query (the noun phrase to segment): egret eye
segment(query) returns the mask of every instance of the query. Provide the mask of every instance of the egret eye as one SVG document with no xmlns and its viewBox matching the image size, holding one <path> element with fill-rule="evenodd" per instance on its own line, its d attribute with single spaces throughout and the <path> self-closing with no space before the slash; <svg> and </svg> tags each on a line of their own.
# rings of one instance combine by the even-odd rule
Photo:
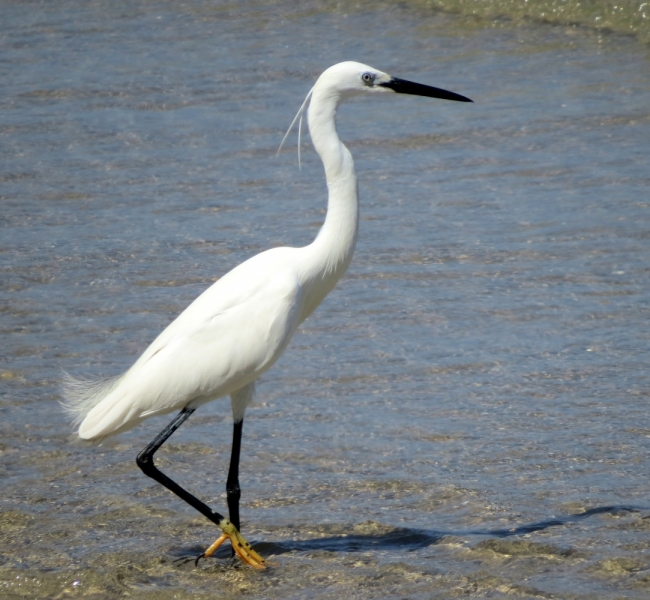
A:
<svg viewBox="0 0 650 600">
<path fill-rule="evenodd" d="M 374 85 L 375 75 L 371 73 L 367 72 L 362 74 L 361 78 L 363 82 L 366 86 L 372 86 Z"/>
</svg>

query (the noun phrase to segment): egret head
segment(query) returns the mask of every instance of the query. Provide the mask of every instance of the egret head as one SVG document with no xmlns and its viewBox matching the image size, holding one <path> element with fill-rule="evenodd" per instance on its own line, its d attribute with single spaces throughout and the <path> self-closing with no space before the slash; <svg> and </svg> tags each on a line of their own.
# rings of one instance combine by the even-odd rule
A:
<svg viewBox="0 0 650 600">
<path fill-rule="evenodd" d="M 344 98 L 348 96 L 366 92 L 390 92 L 424 96 L 428 97 L 465 102 L 473 102 L 467 97 L 441 89 L 400 79 L 361 63 L 350 61 L 335 64 L 322 73 L 314 87 L 314 91 L 327 89 L 329 93 L 339 95 Z"/>
<path fill-rule="evenodd" d="M 391 80 L 388 74 L 358 62 L 346 61 L 332 66 L 322 73 L 315 85 L 315 90 L 326 90 L 330 93 L 346 97 L 366 92 L 388 91 L 378 84 Z"/>
<path fill-rule="evenodd" d="M 322 73 L 315 84 L 309 92 L 281 142 L 276 155 L 279 154 L 286 139 L 297 120 L 299 124 L 298 135 L 298 160 L 300 166 L 300 142 L 303 114 L 307 106 L 314 97 L 320 102 L 328 103 L 334 112 L 341 101 L 348 97 L 366 92 L 390 92 L 414 95 L 465 102 L 473 102 L 469 98 L 449 91 L 393 77 L 368 65 L 352 61 L 346 61 L 332 66 Z"/>
</svg>

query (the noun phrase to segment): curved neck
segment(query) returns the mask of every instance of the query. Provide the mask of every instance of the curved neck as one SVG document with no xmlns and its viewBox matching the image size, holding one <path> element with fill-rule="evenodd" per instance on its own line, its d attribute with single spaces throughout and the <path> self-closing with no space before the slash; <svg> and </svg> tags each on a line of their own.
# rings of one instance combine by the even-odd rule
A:
<svg viewBox="0 0 650 600">
<path fill-rule="evenodd" d="M 303 285 L 306 291 L 306 300 L 303 319 L 313 311 L 345 272 L 349 266 L 356 244 L 359 220 L 357 178 L 351 154 L 339 139 L 335 125 L 336 110 L 341 98 L 339 94 L 316 85 L 313 92 L 308 114 L 309 129 L 314 146 L 323 163 L 328 189 L 328 207 L 325 221 L 314 242 L 305 248 L 305 265 Z"/>
</svg>

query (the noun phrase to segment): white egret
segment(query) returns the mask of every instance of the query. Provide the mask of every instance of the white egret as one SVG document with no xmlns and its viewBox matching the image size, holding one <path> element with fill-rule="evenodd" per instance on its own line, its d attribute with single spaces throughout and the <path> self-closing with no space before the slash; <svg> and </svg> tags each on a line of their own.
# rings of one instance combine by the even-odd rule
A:
<svg viewBox="0 0 650 600">
<path fill-rule="evenodd" d="M 264 561 L 240 535 L 238 469 L 244 414 L 253 397 L 255 381 L 278 360 L 299 325 L 313 312 L 345 272 L 351 260 L 357 239 L 359 215 L 356 173 L 350 152 L 340 140 L 335 127 L 335 118 L 338 104 L 347 97 L 367 92 L 392 92 L 467 102 L 468 98 L 444 90 L 392 77 L 371 67 L 355 62 L 342 62 L 324 71 L 307 96 L 295 120 L 302 115 L 308 103 L 308 124 L 314 146 L 323 163 L 328 187 L 328 203 L 326 219 L 315 240 L 303 248 L 282 247 L 269 250 L 250 258 L 219 279 L 203 293 L 162 332 L 128 370 L 120 376 L 106 380 L 92 381 L 68 377 L 65 383 L 65 404 L 77 419 L 79 438 L 97 440 L 128 430 L 149 417 L 179 411 L 178 416 L 137 456 L 137 463 L 144 473 L 159 482 L 199 511 L 222 530 L 222 535 L 202 556 L 210 556 L 222 542 L 229 538 L 235 552 L 248 564 L 263 569 Z M 159 471 L 153 463 L 154 453 L 201 404 L 230 395 L 234 425 L 231 459 L 226 488 L 230 520 L 216 512 Z"/>
</svg>

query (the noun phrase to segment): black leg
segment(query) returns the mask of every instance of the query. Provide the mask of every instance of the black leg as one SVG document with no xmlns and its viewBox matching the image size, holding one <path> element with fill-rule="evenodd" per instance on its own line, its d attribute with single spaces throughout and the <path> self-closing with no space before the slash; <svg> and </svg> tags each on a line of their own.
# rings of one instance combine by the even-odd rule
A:
<svg viewBox="0 0 650 600">
<path fill-rule="evenodd" d="M 225 517 L 221 515 L 199 500 L 157 469 L 153 461 L 153 457 L 155 453 L 162 445 L 180 426 L 194 411 L 195 409 L 184 408 L 176 417 L 137 457 L 136 461 L 141 470 L 147 475 L 170 490 L 193 507 L 211 521 L 217 525 L 221 523 Z"/>
<path fill-rule="evenodd" d="M 230 520 L 237 529 L 240 530 L 240 525 L 239 504 L 241 493 L 238 477 L 241 443 L 243 423 L 243 420 L 234 423 L 231 457 L 226 489 L 227 491 L 227 501 Z"/>
<path fill-rule="evenodd" d="M 227 500 L 230 520 L 239 531 L 240 527 L 239 502 L 241 494 L 238 477 L 241 443 L 243 423 L 243 420 L 234 423 L 231 457 L 229 471 L 227 481 Z"/>
</svg>

